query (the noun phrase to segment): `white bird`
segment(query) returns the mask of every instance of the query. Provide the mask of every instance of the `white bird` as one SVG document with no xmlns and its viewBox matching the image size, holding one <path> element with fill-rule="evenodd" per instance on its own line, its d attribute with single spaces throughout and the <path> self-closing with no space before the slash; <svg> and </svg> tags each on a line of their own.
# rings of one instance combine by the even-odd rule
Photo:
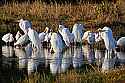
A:
<svg viewBox="0 0 125 83">
<path fill-rule="evenodd" d="M 103 27 L 105 28 L 101 29 L 101 36 L 104 41 L 106 49 L 108 50 L 115 49 L 116 45 L 115 42 L 116 42 L 113 37 L 112 32 L 112 30 L 108 27 Z"/>
<path fill-rule="evenodd" d="M 49 43 L 50 43 L 51 37 L 52 32 L 51 31 L 47 26 L 45 29 L 46 36 L 45 34 L 45 37 L 44 42 Z"/>
<path fill-rule="evenodd" d="M 25 33 L 29 32 L 28 31 L 28 28 L 32 28 L 32 23 L 30 21 L 22 19 L 21 19 L 17 22 L 19 22 L 19 26 L 21 30 Z"/>
<path fill-rule="evenodd" d="M 62 36 L 63 39 L 67 47 L 69 47 L 71 42 L 71 39 L 74 38 L 70 36 L 72 36 L 68 28 L 64 28 L 66 27 L 63 25 L 59 25 L 59 32 Z"/>
<path fill-rule="evenodd" d="M 22 46 L 28 43 L 29 39 L 28 34 L 25 34 L 23 35 L 18 39 L 16 43 L 14 43 L 14 46 Z"/>
<path fill-rule="evenodd" d="M 87 40 L 88 44 L 92 45 L 93 43 L 94 45 L 95 39 L 95 33 L 90 31 L 86 31 L 83 36 L 82 39 L 83 40 Z"/>
<path fill-rule="evenodd" d="M 77 42 L 81 43 L 82 42 L 83 32 L 84 34 L 83 30 L 85 30 L 82 24 L 75 23 L 73 27 L 72 33 L 73 33 L 75 38 L 74 39 L 75 44 Z"/>
<path fill-rule="evenodd" d="M 39 37 L 38 33 L 34 30 L 30 28 L 28 28 L 28 35 L 30 40 L 32 44 L 32 47 L 37 47 L 35 48 L 40 49 L 41 46 Z"/>
<path fill-rule="evenodd" d="M 51 50 L 52 48 L 54 52 L 58 51 L 56 52 L 62 52 L 62 51 L 64 47 L 64 43 L 63 45 L 62 39 L 58 33 L 52 33 L 50 42 L 51 44 Z"/>
<path fill-rule="evenodd" d="M 125 47 L 125 37 L 120 37 L 122 38 L 119 38 L 117 42 L 117 46 L 121 47 Z"/>
<path fill-rule="evenodd" d="M 22 35 L 19 31 L 18 31 L 15 37 L 17 41 Z"/>
<path fill-rule="evenodd" d="M 6 46 L 9 41 L 9 44 L 14 41 L 13 35 L 10 33 L 8 33 L 6 34 L 2 37 L 2 39 L 5 43 L 6 41 Z"/>
<path fill-rule="evenodd" d="M 45 35 L 47 35 L 43 32 L 42 32 L 40 33 L 39 34 L 39 38 L 41 43 L 43 43 L 45 39 Z"/>
<path fill-rule="evenodd" d="M 116 55 L 117 53 L 118 60 L 120 63 L 121 64 L 125 64 L 125 51 L 124 53 L 125 49 L 125 37 L 122 37 L 118 39 L 117 44 L 117 50 Z M 118 51 L 118 49 L 119 49 L 119 50 Z"/>
</svg>

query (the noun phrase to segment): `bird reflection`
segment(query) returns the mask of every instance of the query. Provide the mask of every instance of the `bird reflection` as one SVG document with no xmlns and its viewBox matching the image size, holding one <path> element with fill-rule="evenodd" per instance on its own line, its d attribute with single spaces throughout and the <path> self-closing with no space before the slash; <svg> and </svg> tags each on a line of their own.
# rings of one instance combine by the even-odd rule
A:
<svg viewBox="0 0 125 83">
<path fill-rule="evenodd" d="M 112 51 L 110 51 L 106 50 L 105 53 L 104 62 L 103 60 L 102 67 L 102 72 L 107 72 L 112 69 L 114 68 L 116 60 L 116 57 Z"/>
<path fill-rule="evenodd" d="M 72 56 L 71 52 L 72 48 L 67 48 L 67 50 L 65 50 L 65 53 L 64 51 L 62 61 L 61 68 L 61 72 L 65 72 L 70 66 L 72 62 Z"/>
<path fill-rule="evenodd" d="M 15 54 L 19 59 L 19 69 L 22 69 L 27 67 L 28 59 L 28 55 L 27 57 L 25 49 L 21 49 L 15 48 Z"/>
<path fill-rule="evenodd" d="M 117 54 L 117 58 L 120 65 L 121 65 L 125 64 L 125 52 L 120 51 L 120 52 L 115 53 Z"/>
<path fill-rule="evenodd" d="M 2 55 L 4 55 L 0 57 L 0 61 L 1 65 L 0 63 L 2 69 L 2 67 L 4 67 L 8 68 L 12 68 L 16 66 L 15 61 L 16 60 L 11 59 L 14 55 L 14 50 L 12 46 L 2 46 Z"/>
<path fill-rule="evenodd" d="M 101 66 L 102 62 L 104 58 L 104 54 L 102 50 L 97 50 L 96 48 L 95 53 L 96 65 Z"/>
<path fill-rule="evenodd" d="M 44 48 L 43 51 L 43 55 L 45 55 L 45 67 L 47 68 L 49 66 L 49 62 L 51 58 L 50 48 Z"/>
<path fill-rule="evenodd" d="M 54 75 L 61 72 L 61 65 L 62 57 L 62 53 L 60 52 L 55 52 L 55 53 L 50 56 L 52 56 L 50 62 L 50 70 L 53 75 Z"/>
<path fill-rule="evenodd" d="M 40 49 L 36 49 L 38 50 L 33 51 L 35 50 L 32 51 L 32 55 L 28 60 L 28 67 L 27 68 L 29 76 L 32 72 L 37 72 L 38 71 L 38 67 L 40 64 L 44 64 L 44 61 L 45 59 L 43 55 L 43 51 Z"/>
<path fill-rule="evenodd" d="M 83 62 L 83 54 L 82 47 L 74 47 L 74 51 L 73 60 L 73 66 L 74 68 L 78 68 L 82 66 Z"/>
<path fill-rule="evenodd" d="M 95 58 L 95 54 L 94 49 L 89 47 L 89 45 L 85 45 L 84 47 L 83 45 L 83 49 L 84 55 L 87 60 L 89 64 L 94 64 Z"/>
<path fill-rule="evenodd" d="M 6 57 L 12 57 L 14 54 L 14 50 L 12 46 L 2 46 L 2 55 Z"/>
</svg>

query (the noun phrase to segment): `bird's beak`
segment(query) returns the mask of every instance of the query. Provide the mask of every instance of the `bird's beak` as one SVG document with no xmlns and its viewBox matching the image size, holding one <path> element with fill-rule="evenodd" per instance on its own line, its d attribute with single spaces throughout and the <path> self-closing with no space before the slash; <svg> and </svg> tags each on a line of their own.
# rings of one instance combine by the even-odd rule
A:
<svg viewBox="0 0 125 83">
<path fill-rule="evenodd" d="M 48 31 L 46 30 L 45 28 L 44 32 Z"/>
</svg>

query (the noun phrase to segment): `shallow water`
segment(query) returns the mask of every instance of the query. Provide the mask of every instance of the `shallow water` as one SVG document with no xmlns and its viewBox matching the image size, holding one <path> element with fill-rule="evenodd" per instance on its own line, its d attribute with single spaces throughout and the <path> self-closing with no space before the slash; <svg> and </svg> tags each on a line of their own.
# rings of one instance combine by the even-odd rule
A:
<svg viewBox="0 0 125 83">
<path fill-rule="evenodd" d="M 10 74 L 5 72 L 8 71 L 14 71 L 14 73 L 19 73 L 19 72 L 26 75 L 30 75 L 31 73 L 44 71 L 46 70 L 50 73 L 56 75 L 54 74 L 66 72 L 67 70 L 72 69 L 79 69 L 84 67 L 84 65 L 89 65 L 89 64 L 93 65 L 97 67 L 97 65 L 99 69 L 103 71 L 104 70 L 109 70 L 115 68 L 116 65 L 124 64 L 125 62 L 125 57 L 124 52 L 118 52 L 114 54 L 110 52 L 114 57 L 110 57 L 108 56 L 108 52 L 104 50 L 90 49 L 88 46 L 76 47 L 67 48 L 64 52 L 58 52 L 51 54 L 49 48 L 42 48 L 38 50 L 32 50 L 32 48 L 27 46 L 27 47 L 21 49 L 12 47 L 13 46 L 2 46 L 2 55 L 0 59 L 0 63 L 1 67 L 0 68 L 2 72 L 0 72 L 5 78 L 9 78 L 7 74 Z M 2 78 L 4 79 L 3 76 Z M 21 75 L 20 73 L 19 75 Z"/>
<path fill-rule="evenodd" d="M 103 50 L 98 50 L 95 48 L 92 49 L 87 46 L 82 45 L 84 46 L 80 47 L 74 47 L 68 48 L 63 52 L 55 53 L 51 54 L 49 48 L 42 48 L 38 50 L 33 51 L 31 47 L 29 46 L 25 47 L 22 49 L 18 49 L 11 46 L 0 46 L 2 50 L 2 54 L 0 57 L 0 81 L 6 83 L 4 82 L 11 83 L 11 82 L 12 79 L 17 80 L 24 79 L 24 77 L 36 72 L 41 73 L 41 72 L 49 73 L 53 75 L 66 72 L 68 70 L 75 69 L 79 70 L 81 69 L 85 70 L 85 66 L 87 65 L 88 66 L 93 65 L 94 67 L 98 67 L 98 70 L 105 71 L 105 70 L 108 71 L 115 68 L 120 65 L 124 65 L 125 63 L 125 52 L 116 52 L 114 57 L 105 57 L 109 54 L 114 55 L 113 53 L 107 53 L 107 51 Z M 6 32 L 0 34 L 1 37 L 6 33 L 8 29 L 10 29 L 11 28 L 6 29 L 2 26 L 4 28 L 0 28 L 3 31 L 1 32 Z M 14 31 L 15 33 L 18 29 L 19 28 L 15 28 L 12 30 L 8 30 L 12 32 Z M 0 44 L 3 45 L 3 43 L 4 42 L 0 41 Z M 116 34 L 117 36 L 119 35 L 117 34 Z M 9 25 L 8 27 L 10 27 Z"/>
</svg>

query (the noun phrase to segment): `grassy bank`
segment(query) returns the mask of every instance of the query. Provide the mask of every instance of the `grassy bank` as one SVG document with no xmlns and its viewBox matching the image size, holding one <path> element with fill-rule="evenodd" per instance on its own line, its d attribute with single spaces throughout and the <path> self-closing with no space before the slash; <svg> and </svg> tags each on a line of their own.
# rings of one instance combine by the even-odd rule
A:
<svg viewBox="0 0 125 83">
<path fill-rule="evenodd" d="M 97 70 L 93 71 L 94 70 L 90 70 L 86 71 L 82 70 L 77 71 L 73 70 L 68 71 L 65 73 L 59 74 L 56 76 L 54 76 L 50 74 L 40 74 L 36 73 L 28 77 L 27 77 L 23 80 L 17 81 L 20 83 L 51 83 L 49 82 L 54 83 L 121 83 L 124 79 L 125 81 L 125 73 L 124 75 L 125 69 L 121 68 L 118 69 L 114 70 L 113 70 L 107 73 L 103 73 Z"/>
<path fill-rule="evenodd" d="M 9 3 L 0 7 L 0 24 L 6 24 L 13 23 L 13 21 L 14 21 L 21 18 L 28 19 L 32 21 L 33 25 L 34 28 L 39 31 L 39 27 L 43 27 L 48 26 L 52 27 L 55 31 L 56 30 L 58 25 L 60 21 L 63 21 L 68 27 L 72 27 L 73 24 L 77 21 L 79 21 L 85 24 L 86 25 L 91 24 L 89 23 L 95 24 L 112 23 L 118 21 L 119 21 L 119 6 L 118 8 L 119 2 L 113 3 L 104 2 L 97 4 L 83 3 L 78 5 L 64 4 L 47 4 L 36 1 L 37 2 L 31 3 L 33 4 L 25 3 L 14 3 L 14 2 L 10 4 Z M 41 30 L 43 30 L 42 28 Z"/>
</svg>

